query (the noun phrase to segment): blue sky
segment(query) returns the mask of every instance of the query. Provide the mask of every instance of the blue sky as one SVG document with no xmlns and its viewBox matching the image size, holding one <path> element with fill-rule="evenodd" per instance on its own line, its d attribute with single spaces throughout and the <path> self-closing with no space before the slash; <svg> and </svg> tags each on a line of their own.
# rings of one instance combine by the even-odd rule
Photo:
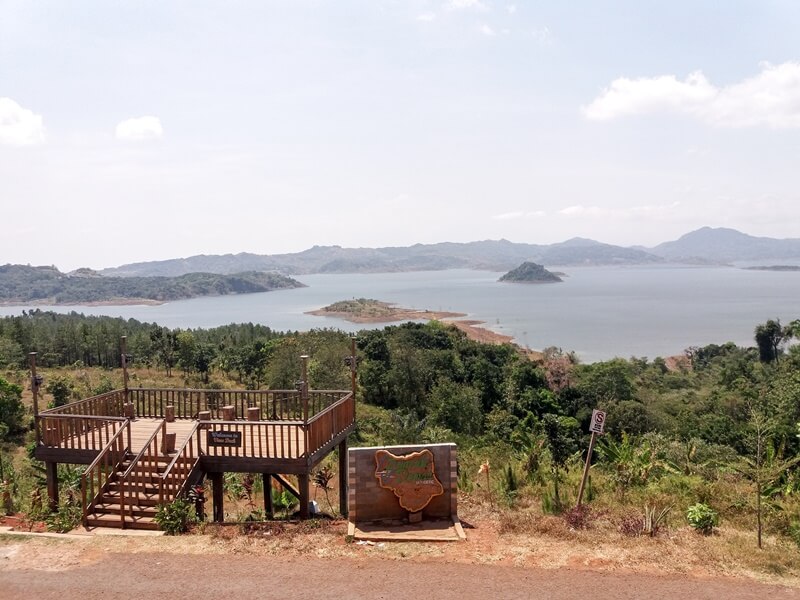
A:
<svg viewBox="0 0 800 600">
<path fill-rule="evenodd" d="M 800 5 L 793 1 L 711 2 L 496 2 L 489 0 L 156 2 L 43 2 L 0 0 L 0 200 L 5 227 L 0 240 L 0 262 L 99 267 L 203 253 L 299 251 L 313 245 L 376 246 L 504 238 L 519 242 L 550 243 L 581 236 L 624 245 L 654 245 L 705 225 L 734 227 L 754 235 L 800 238 Z"/>
</svg>

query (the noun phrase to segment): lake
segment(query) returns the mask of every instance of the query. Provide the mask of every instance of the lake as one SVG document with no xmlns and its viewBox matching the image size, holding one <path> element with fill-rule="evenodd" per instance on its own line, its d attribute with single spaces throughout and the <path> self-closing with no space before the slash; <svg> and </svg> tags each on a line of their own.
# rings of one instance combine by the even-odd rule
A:
<svg viewBox="0 0 800 600">
<path fill-rule="evenodd" d="M 468 318 L 484 321 L 490 330 L 513 336 L 518 344 L 535 349 L 556 346 L 576 352 L 583 361 L 590 362 L 616 357 L 645 356 L 650 358 L 679 354 L 688 346 L 731 341 L 741 345 L 754 345 L 753 330 L 757 324 L 779 317 L 784 324 L 799 317 L 800 273 L 744 270 L 724 267 L 638 266 L 634 267 L 559 267 L 567 275 L 563 283 L 540 285 L 497 283 L 502 273 L 466 270 L 403 273 L 312 275 L 298 277 L 308 288 L 245 295 L 200 298 L 152 306 L 80 306 L 38 307 L 57 311 L 126 317 L 181 328 L 211 327 L 236 322 L 262 323 L 276 330 L 304 330 L 328 326 L 351 332 L 385 324 L 354 324 L 335 318 L 312 316 L 304 313 L 343 299 L 366 297 L 396 303 L 402 307 L 468 313 Z M 0 307 L 0 315 L 20 314 L 25 307 Z"/>
</svg>

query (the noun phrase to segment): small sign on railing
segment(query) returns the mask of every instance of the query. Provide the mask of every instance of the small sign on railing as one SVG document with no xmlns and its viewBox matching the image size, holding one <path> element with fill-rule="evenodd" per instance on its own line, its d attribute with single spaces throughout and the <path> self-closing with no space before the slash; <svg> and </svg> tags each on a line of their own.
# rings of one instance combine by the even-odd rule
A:
<svg viewBox="0 0 800 600">
<path fill-rule="evenodd" d="M 207 445 L 214 447 L 240 447 L 242 443 L 242 435 L 241 431 L 229 431 L 207 430 Z"/>
</svg>

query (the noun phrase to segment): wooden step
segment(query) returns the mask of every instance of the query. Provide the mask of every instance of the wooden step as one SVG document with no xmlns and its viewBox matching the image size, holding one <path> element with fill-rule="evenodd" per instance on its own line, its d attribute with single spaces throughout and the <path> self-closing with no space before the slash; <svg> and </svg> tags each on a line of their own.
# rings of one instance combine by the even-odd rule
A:
<svg viewBox="0 0 800 600">
<path fill-rule="evenodd" d="M 141 492 L 137 493 L 133 496 L 135 503 L 141 506 L 157 506 L 159 499 L 159 495 L 157 489 L 155 492 L 149 493 Z M 120 493 L 118 489 L 110 490 L 103 493 L 101 500 L 108 503 L 119 503 Z"/>
<path fill-rule="evenodd" d="M 131 481 L 126 483 L 125 486 L 126 491 L 131 492 L 141 491 L 142 492 L 149 493 L 158 492 L 159 488 L 159 479 L 144 481 Z M 121 489 L 122 485 L 121 481 L 113 481 L 108 484 L 107 491 L 118 491 Z"/>
<path fill-rule="evenodd" d="M 100 527 L 123 528 L 134 529 L 159 530 L 157 523 L 150 517 L 145 516 L 137 517 L 125 516 L 124 525 L 118 514 L 110 514 L 94 513 L 87 516 L 87 527 Z"/>
<path fill-rule="evenodd" d="M 126 503 L 125 508 L 126 515 L 131 515 L 135 517 L 140 517 L 145 516 L 150 517 L 154 517 L 157 511 L 157 507 L 153 505 L 144 505 L 130 504 Z M 104 497 L 103 501 L 95 505 L 94 510 L 94 514 L 107 514 L 118 515 L 122 512 L 119 502 L 109 502 Z"/>
</svg>

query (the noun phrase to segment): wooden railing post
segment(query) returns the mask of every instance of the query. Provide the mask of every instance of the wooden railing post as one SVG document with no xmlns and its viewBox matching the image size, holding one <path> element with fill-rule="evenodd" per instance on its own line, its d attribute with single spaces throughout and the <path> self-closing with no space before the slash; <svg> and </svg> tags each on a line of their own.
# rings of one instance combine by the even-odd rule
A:
<svg viewBox="0 0 800 600">
<path fill-rule="evenodd" d="M 121 365 L 123 372 L 123 382 L 124 402 L 127 403 L 129 399 L 129 381 L 127 367 L 128 358 L 127 351 L 127 336 L 121 336 Z"/>
<path fill-rule="evenodd" d="M 41 437 L 39 411 L 39 401 L 38 397 L 39 385 L 39 380 L 36 371 L 36 352 L 30 352 L 29 356 L 31 376 L 31 388 L 33 396 L 33 406 L 35 430 L 36 447 L 38 447 L 41 442 Z"/>
</svg>

